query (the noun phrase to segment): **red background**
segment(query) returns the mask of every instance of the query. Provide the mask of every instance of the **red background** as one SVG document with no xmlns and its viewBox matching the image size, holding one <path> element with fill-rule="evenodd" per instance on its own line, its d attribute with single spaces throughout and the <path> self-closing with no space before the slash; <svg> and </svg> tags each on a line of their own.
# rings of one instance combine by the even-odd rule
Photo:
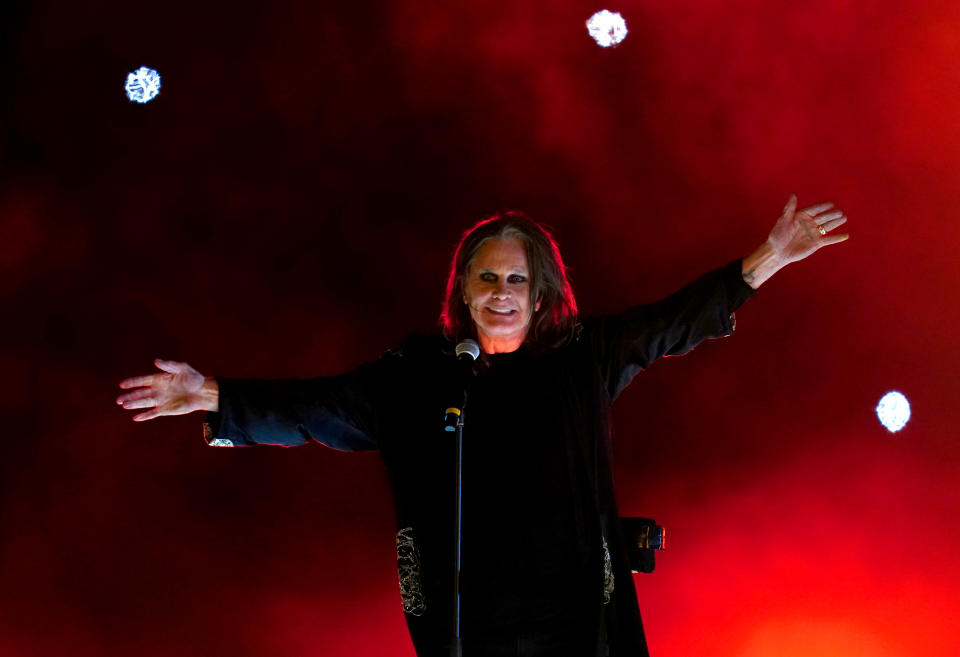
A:
<svg viewBox="0 0 960 657">
<path fill-rule="evenodd" d="M 780 273 L 738 312 L 737 335 L 655 365 L 636 380 L 615 406 L 616 479 L 623 513 L 652 516 L 669 529 L 656 573 L 636 578 L 652 654 L 706 657 L 931 657 L 957 654 L 960 600 L 957 370 L 960 114 L 960 5 L 953 1 L 635 1 L 607 7 L 623 13 L 631 33 L 618 49 L 600 49 L 587 37 L 583 21 L 602 6 L 580 2 L 130 4 L 105 0 L 80 3 L 8 3 L 1 18 L 0 263 L 3 322 L 0 469 L 0 652 L 4 655 L 411 655 L 397 591 L 392 506 L 377 454 L 342 454 L 323 448 L 224 450 L 203 445 L 199 415 L 135 424 L 113 402 L 120 378 L 151 372 L 153 357 L 188 361 L 207 375 L 285 377 L 337 373 L 372 358 L 413 331 L 433 331 L 448 258 L 461 231 L 486 212 L 517 207 L 552 226 L 571 267 L 581 307 L 588 315 L 659 298 L 699 274 L 750 252 L 762 242 L 791 191 L 805 204 L 832 199 L 848 213 L 850 239 Z M 123 97 L 124 76 L 143 64 L 159 69 L 165 86 L 155 102 L 138 107 Z M 872 409 L 891 388 L 907 394 L 915 414 L 903 432 L 889 434 Z"/>
</svg>

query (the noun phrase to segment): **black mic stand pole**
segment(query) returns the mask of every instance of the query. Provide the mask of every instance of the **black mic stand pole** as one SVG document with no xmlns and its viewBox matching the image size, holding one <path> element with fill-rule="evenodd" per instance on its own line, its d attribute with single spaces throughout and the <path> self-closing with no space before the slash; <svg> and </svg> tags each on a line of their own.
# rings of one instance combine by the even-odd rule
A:
<svg viewBox="0 0 960 657">
<path fill-rule="evenodd" d="M 471 376 L 461 379 L 463 385 L 463 400 L 460 408 L 448 408 L 445 417 L 445 427 L 447 431 L 456 430 L 456 483 L 455 492 L 456 496 L 454 562 L 454 629 L 451 650 L 452 657 L 462 657 L 461 614 L 460 604 L 461 600 L 460 583 L 462 527 L 462 459 L 464 416 Z M 480 348 L 475 340 L 468 339 L 456 344 L 455 353 L 462 371 L 464 366 L 469 366 L 470 375 L 474 374 L 472 362 L 480 356 Z"/>
<path fill-rule="evenodd" d="M 454 554 L 455 565 L 454 580 L 454 634 L 451 652 L 451 657 L 462 657 L 462 641 L 460 623 L 460 579 L 461 557 L 462 521 L 462 454 L 464 419 L 464 415 L 466 403 L 466 391 L 464 391 L 464 402 L 458 415 L 456 426 L 456 501 L 455 522 L 456 530 Z"/>
</svg>

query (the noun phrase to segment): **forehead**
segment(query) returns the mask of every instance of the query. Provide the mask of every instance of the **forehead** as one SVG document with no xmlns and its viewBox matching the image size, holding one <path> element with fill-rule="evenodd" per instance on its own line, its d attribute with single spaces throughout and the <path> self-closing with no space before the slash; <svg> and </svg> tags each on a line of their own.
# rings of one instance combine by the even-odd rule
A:
<svg viewBox="0 0 960 657">
<path fill-rule="evenodd" d="M 482 244 L 474 257 L 470 267 L 471 270 L 487 269 L 496 270 L 521 270 L 526 272 L 528 266 L 525 246 L 516 238 L 509 238 L 503 240 L 491 239 Z"/>
</svg>

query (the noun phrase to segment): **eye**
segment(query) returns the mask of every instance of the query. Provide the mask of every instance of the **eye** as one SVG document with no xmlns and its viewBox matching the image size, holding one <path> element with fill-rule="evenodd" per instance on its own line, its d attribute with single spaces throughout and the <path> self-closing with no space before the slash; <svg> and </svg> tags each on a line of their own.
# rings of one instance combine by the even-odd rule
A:
<svg viewBox="0 0 960 657">
<path fill-rule="evenodd" d="M 485 272 L 480 274 L 480 280 L 487 282 L 493 282 L 496 280 L 497 276 L 491 272 Z"/>
<path fill-rule="evenodd" d="M 527 281 L 527 279 L 524 275 L 514 274 L 508 278 L 508 282 L 516 284 L 521 284 Z"/>
</svg>

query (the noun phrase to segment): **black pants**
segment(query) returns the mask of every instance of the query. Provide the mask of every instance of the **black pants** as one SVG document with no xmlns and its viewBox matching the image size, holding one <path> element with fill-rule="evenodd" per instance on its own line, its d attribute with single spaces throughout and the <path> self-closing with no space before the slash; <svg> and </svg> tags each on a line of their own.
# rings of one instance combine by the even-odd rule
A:
<svg viewBox="0 0 960 657">
<path fill-rule="evenodd" d="M 497 633 L 490 633 L 482 637 L 468 636 L 463 638 L 463 657 L 597 657 L 598 651 L 599 619 L 581 619 L 576 620 L 548 621 L 530 625 L 516 631 Z M 450 655 L 449 647 L 443 655 Z"/>
</svg>

